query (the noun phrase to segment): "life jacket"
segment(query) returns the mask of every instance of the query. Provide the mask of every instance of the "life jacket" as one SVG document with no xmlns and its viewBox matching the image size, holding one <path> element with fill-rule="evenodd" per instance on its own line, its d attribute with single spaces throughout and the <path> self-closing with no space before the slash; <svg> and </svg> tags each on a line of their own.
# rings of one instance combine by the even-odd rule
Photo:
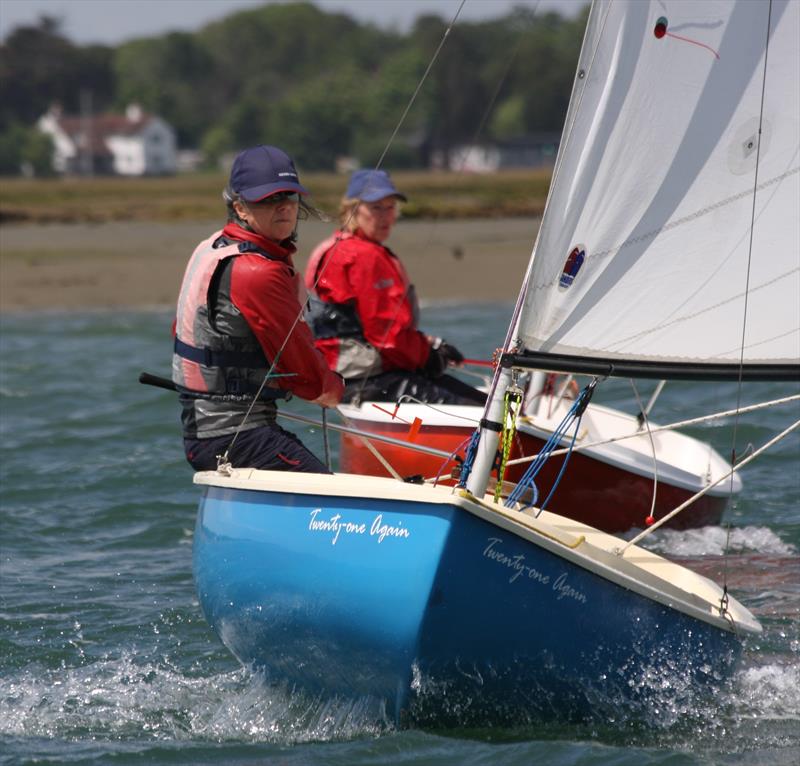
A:
<svg viewBox="0 0 800 766">
<path fill-rule="evenodd" d="M 286 393 L 274 387 L 261 385 L 269 371 L 270 363 L 246 321 L 235 308 L 217 289 L 224 262 L 252 249 L 245 243 L 220 241 L 220 231 L 198 245 L 189 261 L 184 276 L 178 302 L 172 368 L 172 378 L 179 391 L 196 397 L 217 400 L 252 399 L 260 390 L 259 399 L 272 400 L 285 397 Z M 224 319 L 224 330 L 218 324 L 218 319 Z M 263 257 L 271 257 L 259 250 Z"/>
<path fill-rule="evenodd" d="M 355 338 L 365 342 L 363 327 L 354 306 L 346 303 L 337 303 L 324 301 L 320 299 L 313 286 L 317 281 L 319 270 L 328 254 L 338 244 L 339 238 L 333 236 L 311 254 L 307 268 L 307 281 L 308 297 L 306 319 L 316 339 L 327 339 L 336 337 L 345 338 Z"/>
<path fill-rule="evenodd" d="M 360 318 L 353 304 L 323 301 L 314 289 L 320 269 L 323 265 L 326 257 L 336 246 L 341 239 L 351 236 L 338 234 L 328 238 L 315 249 L 310 258 L 306 270 L 306 286 L 308 293 L 306 320 L 317 342 L 317 346 L 327 358 L 330 366 L 347 380 L 358 379 L 379 374 L 383 371 L 383 367 L 380 352 L 366 340 Z"/>
</svg>

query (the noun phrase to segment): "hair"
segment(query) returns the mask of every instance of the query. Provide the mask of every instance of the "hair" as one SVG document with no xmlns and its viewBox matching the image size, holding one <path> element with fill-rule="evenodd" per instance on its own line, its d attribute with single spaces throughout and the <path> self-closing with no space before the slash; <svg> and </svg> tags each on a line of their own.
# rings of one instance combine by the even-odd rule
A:
<svg viewBox="0 0 800 766">
<path fill-rule="evenodd" d="M 339 212 L 339 220 L 341 229 L 351 234 L 355 232 L 358 227 L 356 214 L 358 206 L 362 202 L 357 198 L 353 198 L 343 197 L 340 203 Z"/>
<path fill-rule="evenodd" d="M 357 209 L 360 204 L 367 204 L 358 198 L 349 198 L 345 196 L 340 200 L 339 215 L 340 229 L 352 234 L 358 229 L 357 217 Z M 401 200 L 396 195 L 387 195 L 394 196 L 398 204 Z"/>
<path fill-rule="evenodd" d="M 245 206 L 249 205 L 248 201 L 242 198 L 240 194 L 234 191 L 228 183 L 221 194 L 226 205 L 228 223 L 233 223 L 248 231 L 253 231 L 252 227 L 243 219 L 239 216 L 234 203 L 239 202 Z M 309 203 L 305 201 L 301 194 L 299 199 L 298 222 L 313 216 L 324 222 L 330 221 L 330 219 L 325 213 Z M 297 230 L 295 229 L 287 240 L 293 244 L 298 239 Z"/>
</svg>

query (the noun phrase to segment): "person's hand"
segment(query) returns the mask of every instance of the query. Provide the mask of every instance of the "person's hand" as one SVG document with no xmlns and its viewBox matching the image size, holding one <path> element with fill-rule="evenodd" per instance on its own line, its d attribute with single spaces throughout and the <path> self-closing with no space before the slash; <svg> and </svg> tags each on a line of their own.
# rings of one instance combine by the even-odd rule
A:
<svg viewBox="0 0 800 766">
<path fill-rule="evenodd" d="M 432 349 L 435 349 L 444 359 L 447 364 L 460 365 L 464 360 L 463 354 L 454 346 L 448 343 L 443 338 L 435 337 L 430 338 Z"/>
<path fill-rule="evenodd" d="M 425 374 L 432 378 L 438 378 L 443 375 L 447 367 L 448 361 L 438 349 L 431 346 L 428 358 L 423 368 Z"/>
<path fill-rule="evenodd" d="M 463 354 L 454 346 L 441 339 L 438 349 L 439 353 L 445 358 L 448 363 L 456 366 L 461 364 L 464 360 Z"/>
</svg>

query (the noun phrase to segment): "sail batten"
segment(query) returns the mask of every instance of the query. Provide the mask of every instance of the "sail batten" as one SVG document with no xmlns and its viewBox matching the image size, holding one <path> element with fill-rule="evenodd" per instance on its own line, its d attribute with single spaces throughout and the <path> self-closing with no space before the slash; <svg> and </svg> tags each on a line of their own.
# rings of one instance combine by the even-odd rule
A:
<svg viewBox="0 0 800 766">
<path fill-rule="evenodd" d="M 770 371 L 781 380 L 800 365 L 800 143 L 800 3 L 790 0 L 757 3 L 722 0 L 700 4 L 670 1 L 623 3 L 601 0 L 594 4 L 576 83 L 554 181 L 535 250 L 516 335 L 527 354 L 553 359 L 586 358 L 594 368 L 623 366 L 674 371 L 675 375 L 717 379 L 730 366 L 743 368 L 731 378 L 760 379 Z M 707 375 L 695 374 L 702 365 L 710 367 Z"/>
</svg>

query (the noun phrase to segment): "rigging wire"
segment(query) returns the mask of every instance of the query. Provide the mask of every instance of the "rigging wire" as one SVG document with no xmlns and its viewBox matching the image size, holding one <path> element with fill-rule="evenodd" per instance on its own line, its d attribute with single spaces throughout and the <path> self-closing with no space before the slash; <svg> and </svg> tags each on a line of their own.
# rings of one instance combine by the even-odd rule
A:
<svg viewBox="0 0 800 766">
<path fill-rule="evenodd" d="M 655 521 L 655 512 L 659 479 L 658 472 L 658 464 L 655 443 L 651 429 L 647 409 L 643 405 L 636 385 L 634 379 L 629 379 L 640 411 L 640 418 L 647 431 L 652 453 L 654 478 L 653 483 L 653 493 L 650 513 L 646 520 L 646 524 L 650 525 Z"/>
<path fill-rule="evenodd" d="M 744 353 L 748 318 L 748 303 L 752 263 L 758 181 L 760 167 L 761 145 L 763 133 L 764 106 L 772 14 L 772 0 L 769 0 L 767 18 L 759 112 L 758 137 L 756 151 L 751 211 L 751 216 L 743 301 L 741 337 L 736 403 L 737 411 L 741 403 L 743 384 Z M 730 545 L 731 525 L 730 519 L 726 525 L 726 540 L 723 558 L 724 563 L 723 574 L 723 603 L 727 600 L 728 556 Z M 731 438 L 731 465 L 736 468 L 736 442 L 738 430 L 739 416 L 738 412 L 734 417 L 733 430 Z M 733 495 L 733 473 L 731 472 L 729 496 Z"/>
<path fill-rule="evenodd" d="M 711 414 L 651 428 L 653 434 L 664 431 L 669 431 L 684 427 L 739 414 L 743 414 L 778 405 L 800 400 L 800 394 L 798 394 L 740 408 Z M 579 452 L 595 447 L 622 441 L 640 436 L 640 432 L 636 431 L 624 435 L 586 443 L 575 447 L 574 451 Z M 509 460 L 508 466 L 530 462 L 538 457 L 538 454 Z M 553 451 L 552 455 L 564 454 L 567 449 Z"/>
<path fill-rule="evenodd" d="M 493 93 L 472 135 L 470 145 L 475 145 L 487 122 L 502 88 L 506 81 L 523 42 L 525 38 L 524 34 L 520 34 L 513 52 L 508 58 L 506 67 L 495 86 Z M 461 4 L 452 19 L 436 51 L 412 97 L 401 119 L 400 124 L 404 121 L 407 114 L 420 89 L 438 56 L 466 1 L 462 0 Z M 399 129 L 399 124 L 375 166 L 376 170 L 380 167 Z M 461 158 L 459 167 L 455 171 L 456 176 L 463 174 L 467 159 L 466 151 Z M 384 338 L 385 339 L 393 326 L 400 309 L 399 304 L 393 318 L 388 322 Z M 533 6 L 532 19 L 536 14 L 540 0 Z M 359 391 L 358 398 L 366 383 L 366 379 L 362 379 Z M 403 301 L 408 296 L 408 287 L 403 298 Z M 431 232 L 436 225 L 434 220 Z M 429 234 L 428 243 L 432 240 Z"/>
<path fill-rule="evenodd" d="M 374 170 L 380 169 L 386 156 L 430 73 L 467 0 L 462 0 L 448 25 L 422 76 L 416 86 L 414 91 L 375 165 Z M 342 239 L 339 235 L 334 241 L 316 274 L 312 289 L 315 290 Z M 346 220 L 340 223 L 341 229 L 346 229 L 357 212 L 358 204 L 351 211 Z M 398 305 L 394 316 L 387 326 L 385 338 L 394 324 L 400 309 L 400 305 Z M 356 398 L 359 399 L 366 383 L 366 376 L 361 381 Z M 404 300 L 408 293 L 407 289 Z"/>
<path fill-rule="evenodd" d="M 688 499 L 682 504 L 660 519 L 626 543 L 622 548 L 616 551 L 618 555 L 622 555 L 629 547 L 636 544 L 645 537 L 653 532 L 680 512 L 705 494 L 718 484 L 724 481 L 758 456 L 800 427 L 800 420 L 798 420 L 756 450 L 725 474 Z M 728 551 L 726 550 L 724 556 L 727 557 Z"/>
<path fill-rule="evenodd" d="M 286 346 L 293 331 L 304 315 L 304 306 L 301 309 L 284 339 L 271 365 L 249 407 L 240 425 L 222 456 L 218 456 L 218 471 L 228 462 L 228 456 L 240 432 L 247 421 L 267 382 L 271 378 L 281 354 Z M 445 32 L 427 68 L 410 99 L 402 115 L 388 141 L 374 169 L 380 167 L 399 130 L 402 125 L 436 60 L 466 1 L 462 0 Z M 325 267 L 324 263 L 314 282 L 315 289 Z M 333 247 L 339 243 L 337 239 Z"/>
<path fill-rule="evenodd" d="M 374 168 L 379 169 L 409 111 L 434 65 L 461 12 L 466 0 L 463 0 L 452 18 L 444 34 L 425 71 L 388 142 Z M 503 86 L 507 79 L 513 63 L 525 38 L 524 34 L 520 34 L 512 55 L 508 58 L 506 67 L 498 81 L 490 100 L 483 112 L 480 120 L 473 133 L 471 142 L 473 146 L 477 141 L 478 137 L 482 132 Z M 330 253 L 315 276 L 314 290 L 321 277 L 342 237 L 338 237 L 328 252 Z M 387 324 L 384 339 L 388 334 L 397 318 L 401 306 L 398 304 L 395 314 Z M 456 171 L 456 175 L 463 173 L 467 157 L 466 153 L 462 156 L 460 166 Z M 360 400 L 360 395 L 366 384 L 366 378 L 362 378 L 356 398 Z M 355 207 L 347 220 L 342 226 L 346 228 L 356 213 Z M 535 17 L 539 4 L 539 0 L 534 5 L 531 17 Z M 408 296 L 408 287 L 403 299 Z"/>
</svg>

